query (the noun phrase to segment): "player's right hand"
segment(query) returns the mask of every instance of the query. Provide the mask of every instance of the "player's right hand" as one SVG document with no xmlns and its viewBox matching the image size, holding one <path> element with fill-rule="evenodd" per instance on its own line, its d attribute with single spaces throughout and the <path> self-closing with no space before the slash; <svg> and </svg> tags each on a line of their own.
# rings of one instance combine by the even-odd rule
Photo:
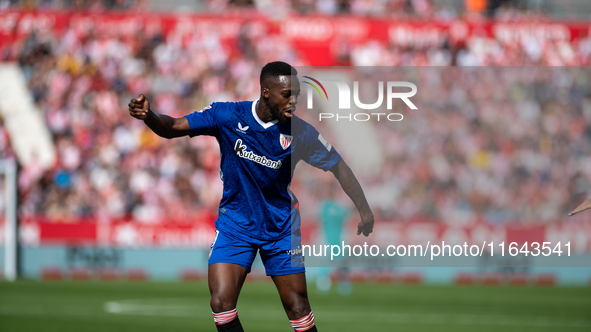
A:
<svg viewBox="0 0 591 332">
<path fill-rule="evenodd" d="M 150 109 L 150 104 L 147 98 L 141 93 L 138 98 L 132 99 L 128 105 L 129 109 L 129 112 L 131 116 L 140 120 L 145 120 Z"/>
<path fill-rule="evenodd" d="M 357 224 L 358 228 L 356 234 L 358 235 L 362 234 L 368 238 L 369 234 L 373 232 L 374 221 L 374 217 L 372 213 L 367 213 L 369 214 L 362 214 L 361 217 L 361 221 Z"/>
</svg>

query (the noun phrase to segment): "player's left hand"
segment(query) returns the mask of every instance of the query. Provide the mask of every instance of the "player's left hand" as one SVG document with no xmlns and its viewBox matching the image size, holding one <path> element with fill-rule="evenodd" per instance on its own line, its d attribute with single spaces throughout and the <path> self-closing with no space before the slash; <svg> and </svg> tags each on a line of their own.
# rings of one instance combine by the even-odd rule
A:
<svg viewBox="0 0 591 332">
<path fill-rule="evenodd" d="M 363 233 L 363 235 L 367 237 L 371 233 L 373 232 L 374 221 L 374 217 L 372 213 L 368 215 L 363 215 L 361 216 L 361 220 L 358 224 L 357 236 Z"/>
<path fill-rule="evenodd" d="M 587 210 L 591 208 L 591 199 L 587 199 L 575 209 L 571 212 L 570 211 L 569 216 L 572 216 L 580 212 Z"/>
</svg>

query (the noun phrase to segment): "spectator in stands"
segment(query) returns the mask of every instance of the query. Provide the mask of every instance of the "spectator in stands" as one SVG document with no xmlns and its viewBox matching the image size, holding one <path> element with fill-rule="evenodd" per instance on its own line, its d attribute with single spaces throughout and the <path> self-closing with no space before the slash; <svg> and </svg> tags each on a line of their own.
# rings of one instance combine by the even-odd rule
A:
<svg viewBox="0 0 591 332">
<path fill-rule="evenodd" d="M 161 141 L 124 115 L 124 102 L 142 91 L 149 91 L 157 108 L 170 115 L 180 116 L 218 100 L 245 100 L 257 97 L 255 69 L 272 60 L 283 60 L 296 64 L 305 64 L 289 40 L 257 32 L 257 27 L 249 23 L 243 27 L 236 52 L 216 34 L 160 35 L 139 35 L 130 40 L 121 37 L 79 33 L 70 29 L 57 36 L 50 31 L 39 34 L 32 33 L 19 47 L 18 58 L 36 103 L 42 111 L 58 150 L 58 160 L 53 169 L 44 173 L 34 168 L 24 168 L 20 174 L 21 216 L 41 214 L 63 221 L 65 216 L 99 215 L 108 218 L 132 217 L 138 222 L 153 222 L 163 217 L 191 223 L 192 216 L 202 213 L 214 214 L 221 194 L 219 175 L 219 153 L 215 141 L 199 140 Z M 393 130 L 383 123 L 373 123 L 382 142 L 394 142 L 386 148 L 383 172 L 359 180 L 369 183 L 368 196 L 376 203 L 376 218 L 403 221 L 421 218 L 463 225 L 479 220 L 499 224 L 517 221 L 543 223 L 559 220 L 570 207 L 569 192 L 580 194 L 591 181 L 587 157 L 591 152 L 587 125 L 591 120 L 591 96 L 585 78 L 586 68 L 530 68 L 481 70 L 410 68 L 420 74 L 417 85 L 429 87 L 431 93 L 417 95 L 424 107 L 420 117 L 406 117 L 404 130 Z M 341 47 L 334 47 L 335 56 L 354 65 L 391 66 L 508 65 L 591 65 L 591 39 L 587 37 L 573 42 L 530 40 L 510 43 L 493 38 L 471 37 L 461 49 L 444 40 L 429 44 L 372 41 L 355 45 L 344 40 Z M 319 200 L 317 187 L 323 181 L 297 181 L 293 185 L 301 200 Z M 6 144 L 2 137 L 3 128 L 0 124 L 0 144 Z"/>
</svg>

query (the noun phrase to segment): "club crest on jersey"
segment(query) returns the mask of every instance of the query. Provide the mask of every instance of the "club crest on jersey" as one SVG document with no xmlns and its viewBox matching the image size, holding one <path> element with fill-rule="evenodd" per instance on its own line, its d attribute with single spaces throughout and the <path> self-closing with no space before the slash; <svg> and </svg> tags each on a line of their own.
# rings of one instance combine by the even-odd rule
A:
<svg viewBox="0 0 591 332">
<path fill-rule="evenodd" d="M 246 134 L 246 132 L 249 128 L 249 126 L 244 126 L 244 128 L 240 122 L 238 124 L 238 128 L 236 130 L 241 133 Z"/>
<path fill-rule="evenodd" d="M 288 135 L 280 134 L 280 141 L 281 147 L 285 150 L 291 145 L 293 138 L 293 136 Z"/>
</svg>

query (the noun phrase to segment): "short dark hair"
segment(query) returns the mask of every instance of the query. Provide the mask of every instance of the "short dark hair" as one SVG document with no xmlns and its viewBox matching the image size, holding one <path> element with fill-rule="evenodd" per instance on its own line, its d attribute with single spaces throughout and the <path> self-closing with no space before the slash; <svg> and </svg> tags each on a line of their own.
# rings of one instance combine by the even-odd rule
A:
<svg viewBox="0 0 591 332">
<path fill-rule="evenodd" d="M 274 61 L 276 62 L 271 62 L 265 65 L 262 69 L 260 79 L 260 83 L 262 86 L 266 79 L 271 78 L 275 78 L 279 76 L 286 76 L 297 75 L 297 70 L 293 67 L 285 62 L 279 61 Z"/>
</svg>

